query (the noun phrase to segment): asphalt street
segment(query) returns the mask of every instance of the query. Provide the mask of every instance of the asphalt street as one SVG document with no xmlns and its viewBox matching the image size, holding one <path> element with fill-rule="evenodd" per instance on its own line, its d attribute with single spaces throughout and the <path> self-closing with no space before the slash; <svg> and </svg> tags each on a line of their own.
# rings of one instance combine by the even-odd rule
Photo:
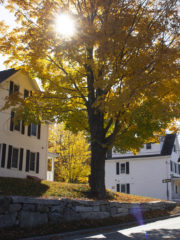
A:
<svg viewBox="0 0 180 240">
<path fill-rule="evenodd" d="M 115 229 L 115 227 L 113 227 L 107 231 L 104 232 L 97 229 L 97 232 L 92 234 L 84 233 L 84 234 L 76 232 L 77 233 L 67 234 L 62 234 L 37 238 L 33 238 L 33 240 L 62 240 L 60 239 L 67 240 L 102 240 L 136 240 L 180 240 L 180 216 L 176 217 L 175 217 L 163 220 L 154 221 L 154 222 L 139 226 L 128 228 L 121 230 Z"/>
</svg>

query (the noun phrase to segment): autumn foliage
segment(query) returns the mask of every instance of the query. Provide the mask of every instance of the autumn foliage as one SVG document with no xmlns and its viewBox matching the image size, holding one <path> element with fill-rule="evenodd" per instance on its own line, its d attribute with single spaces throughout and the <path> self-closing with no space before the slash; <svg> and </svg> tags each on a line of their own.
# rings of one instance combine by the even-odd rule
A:
<svg viewBox="0 0 180 240">
<path fill-rule="evenodd" d="M 76 134 L 64 129 L 64 124 L 57 124 L 50 127 L 49 136 L 49 151 L 57 153 L 59 156 L 55 161 L 55 181 L 65 182 L 70 183 L 88 183 L 88 178 L 90 174 L 90 147 L 82 132 L 79 132 Z"/>
</svg>

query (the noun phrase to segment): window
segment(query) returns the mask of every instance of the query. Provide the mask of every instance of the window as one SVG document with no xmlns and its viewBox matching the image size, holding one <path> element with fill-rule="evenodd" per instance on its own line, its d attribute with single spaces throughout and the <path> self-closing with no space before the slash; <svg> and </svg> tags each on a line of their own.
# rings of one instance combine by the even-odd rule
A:
<svg viewBox="0 0 180 240">
<path fill-rule="evenodd" d="M 147 143 L 146 145 L 146 149 L 151 149 L 152 148 L 151 143 Z"/>
<path fill-rule="evenodd" d="M 31 123 L 31 135 L 36 136 L 37 134 L 37 125 L 33 123 L 32 125 Z"/>
<path fill-rule="evenodd" d="M 19 120 L 15 123 L 14 128 L 15 130 L 20 131 L 21 125 L 21 121 Z"/>
<path fill-rule="evenodd" d="M 13 83 L 15 82 L 11 81 L 10 80 L 9 94 L 9 96 L 15 93 L 18 93 L 19 91 L 19 86 Z"/>
<path fill-rule="evenodd" d="M 34 172 L 39 173 L 39 160 L 40 156 L 39 152 L 35 153 L 34 152 L 30 152 L 30 150 L 27 150 L 26 153 L 26 172 L 32 171 L 36 171 Z"/>
<path fill-rule="evenodd" d="M 24 99 L 30 96 L 32 96 L 32 91 L 30 91 L 26 89 L 24 89 Z"/>
<path fill-rule="evenodd" d="M 33 123 L 32 124 L 28 126 L 28 136 L 32 136 L 30 135 L 35 136 L 39 139 L 40 139 L 41 129 L 41 124 L 37 125 Z"/>
<path fill-rule="evenodd" d="M 130 192 L 130 184 L 128 183 L 126 184 L 116 184 L 116 191 L 119 192 L 125 193 L 129 194 Z"/>
<path fill-rule="evenodd" d="M 125 168 L 126 170 L 125 166 L 125 163 L 122 163 L 121 166 L 121 173 L 125 173 Z"/>
<path fill-rule="evenodd" d="M 35 153 L 31 152 L 30 155 L 30 171 L 35 171 Z"/>
<path fill-rule="evenodd" d="M 13 148 L 12 155 L 12 162 L 11 167 L 13 168 L 17 168 L 18 164 L 18 162 L 19 150 L 17 148 Z"/>
<path fill-rule="evenodd" d="M 121 163 L 117 162 L 116 165 L 116 175 L 119 175 L 121 173 L 122 174 L 126 174 L 124 173 L 129 174 L 129 162 L 119 164 Z"/>
<path fill-rule="evenodd" d="M 109 149 L 107 152 L 106 157 L 107 155 L 107 159 L 111 159 L 112 157 L 112 149 Z"/>
<path fill-rule="evenodd" d="M 116 187 L 116 191 L 119 192 L 120 192 L 120 184 L 117 184 Z"/>
<path fill-rule="evenodd" d="M 121 184 L 121 192 L 124 193 L 126 192 L 126 185 L 125 184 Z"/>
<path fill-rule="evenodd" d="M 28 97 L 29 95 L 29 91 L 25 89 L 24 92 L 24 99 Z"/>
<path fill-rule="evenodd" d="M 15 113 L 12 111 L 11 111 L 10 126 L 10 131 L 15 131 L 13 130 L 20 131 L 23 135 L 25 130 L 24 121 L 16 120 L 18 121 L 14 122 Z"/>
</svg>

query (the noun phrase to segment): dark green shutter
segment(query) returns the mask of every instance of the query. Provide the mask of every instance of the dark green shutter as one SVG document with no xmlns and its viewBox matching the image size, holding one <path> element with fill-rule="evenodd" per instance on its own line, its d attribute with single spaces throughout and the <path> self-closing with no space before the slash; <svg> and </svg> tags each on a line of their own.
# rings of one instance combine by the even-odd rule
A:
<svg viewBox="0 0 180 240">
<path fill-rule="evenodd" d="M 37 153 L 36 166 L 36 173 L 39 173 L 39 157 L 40 155 L 38 151 Z"/>
<path fill-rule="evenodd" d="M 9 97 L 12 93 L 13 95 L 14 84 L 11 80 L 10 82 L 9 93 Z"/>
<path fill-rule="evenodd" d="M 127 184 L 127 194 L 130 194 L 130 184 Z"/>
<path fill-rule="evenodd" d="M 126 174 L 129 174 L 129 162 L 126 162 Z"/>
<path fill-rule="evenodd" d="M 22 119 L 21 124 L 21 134 L 24 134 L 25 130 L 24 121 Z"/>
<path fill-rule="evenodd" d="M 26 172 L 29 172 L 29 168 L 30 158 L 30 150 L 26 150 Z"/>
<path fill-rule="evenodd" d="M 13 149 L 11 145 L 9 145 L 8 150 L 8 155 L 7 168 L 10 169 L 11 167 L 12 153 L 12 149 Z"/>
<path fill-rule="evenodd" d="M 2 153 L 1 166 L 2 167 L 4 168 L 5 166 L 6 152 L 6 144 L 2 144 Z"/>
<path fill-rule="evenodd" d="M 116 165 L 116 174 L 119 175 L 119 162 L 117 162 Z"/>
<path fill-rule="evenodd" d="M 20 153 L 19 166 L 19 170 L 22 170 L 23 162 L 23 155 L 24 149 L 22 148 L 20 148 Z"/>
<path fill-rule="evenodd" d="M 13 131 L 14 127 L 14 112 L 12 110 L 11 112 L 10 125 L 10 131 Z"/>
<path fill-rule="evenodd" d="M 41 129 L 41 124 L 39 124 L 38 127 L 38 139 L 40 139 Z"/>
<path fill-rule="evenodd" d="M 29 125 L 28 128 L 28 136 L 31 136 L 31 125 Z"/>
</svg>

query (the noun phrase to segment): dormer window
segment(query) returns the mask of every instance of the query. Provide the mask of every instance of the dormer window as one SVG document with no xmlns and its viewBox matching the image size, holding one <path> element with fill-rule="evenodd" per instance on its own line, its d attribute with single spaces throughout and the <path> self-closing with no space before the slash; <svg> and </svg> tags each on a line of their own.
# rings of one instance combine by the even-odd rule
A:
<svg viewBox="0 0 180 240">
<path fill-rule="evenodd" d="M 146 149 L 151 149 L 152 148 L 151 143 L 147 143 L 146 145 Z"/>
</svg>

